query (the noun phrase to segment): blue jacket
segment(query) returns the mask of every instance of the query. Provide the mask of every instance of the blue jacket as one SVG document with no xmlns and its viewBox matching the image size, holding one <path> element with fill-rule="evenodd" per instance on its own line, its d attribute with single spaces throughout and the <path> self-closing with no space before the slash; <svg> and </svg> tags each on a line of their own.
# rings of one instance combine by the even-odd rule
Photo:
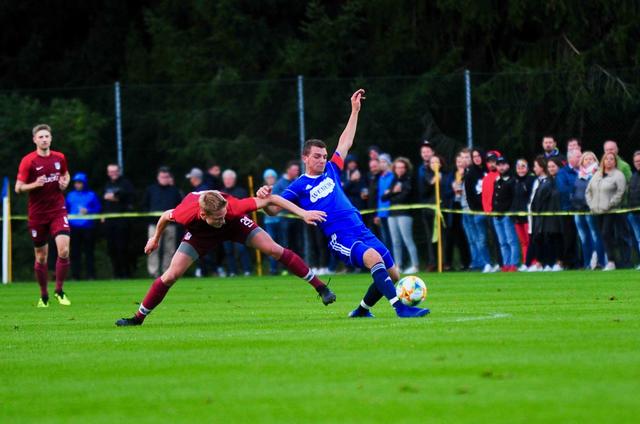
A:
<svg viewBox="0 0 640 424">
<path fill-rule="evenodd" d="M 88 214 L 93 214 L 101 212 L 101 204 L 99 199 L 95 192 L 85 189 L 80 191 L 74 190 L 68 193 L 66 199 L 66 207 L 70 215 L 71 214 L 79 214 L 81 208 L 86 208 Z M 69 223 L 72 228 L 91 228 L 95 227 L 95 220 L 81 219 L 70 219 Z"/>
<path fill-rule="evenodd" d="M 560 169 L 555 179 L 557 189 L 560 196 L 560 206 L 561 210 L 566 211 L 571 210 L 572 202 L 572 196 L 574 192 L 575 182 L 578 176 L 578 171 L 567 165 Z"/>
<path fill-rule="evenodd" d="M 378 184 L 378 208 L 388 208 L 391 206 L 391 202 L 388 200 L 383 200 L 382 198 L 386 190 L 390 189 L 392 182 L 394 178 L 394 173 L 388 170 L 387 173 L 380 176 Z M 378 211 L 376 215 L 381 218 L 388 218 L 390 213 L 389 209 L 384 211 Z"/>
</svg>

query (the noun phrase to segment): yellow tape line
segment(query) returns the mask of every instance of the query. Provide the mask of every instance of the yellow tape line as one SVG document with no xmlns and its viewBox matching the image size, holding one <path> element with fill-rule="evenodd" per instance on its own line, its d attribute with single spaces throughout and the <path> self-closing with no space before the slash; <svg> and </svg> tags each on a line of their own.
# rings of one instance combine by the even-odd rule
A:
<svg viewBox="0 0 640 424">
<path fill-rule="evenodd" d="M 504 213 L 494 212 L 468 211 L 455 209 L 441 208 L 440 211 L 446 213 L 492 216 L 519 216 L 523 217 L 532 216 L 563 216 L 586 215 L 597 215 L 590 212 L 567 211 L 530 213 L 528 212 L 508 212 Z M 116 213 L 94 214 L 81 215 L 73 214 L 68 216 L 69 219 L 97 220 L 107 219 L 128 218 L 159 217 L 164 212 L 128 212 L 124 213 Z M 429 209 L 435 211 L 436 209 L 434 204 L 424 204 L 417 204 L 394 206 L 387 208 L 361 210 L 359 214 L 364 215 L 375 213 L 381 211 L 414 210 Z M 640 212 L 640 206 L 633 208 L 629 208 L 617 209 L 607 213 L 624 214 L 632 212 Z M 29 218 L 25 215 L 12 215 L 10 220 L 20 221 L 24 221 Z M 281 214 L 277 217 L 298 218 L 298 216 L 291 214 Z"/>
</svg>

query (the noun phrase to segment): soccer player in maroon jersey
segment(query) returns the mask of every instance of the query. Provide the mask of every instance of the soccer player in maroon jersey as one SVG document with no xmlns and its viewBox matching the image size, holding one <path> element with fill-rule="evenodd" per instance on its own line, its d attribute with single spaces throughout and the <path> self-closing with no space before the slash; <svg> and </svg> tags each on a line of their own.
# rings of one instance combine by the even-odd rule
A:
<svg viewBox="0 0 640 424">
<path fill-rule="evenodd" d="M 187 230 L 166 272 L 153 282 L 135 315 L 131 318 L 123 318 L 116 321 L 116 326 L 128 326 L 141 325 L 146 317 L 163 299 L 173 284 L 179 279 L 195 260 L 220 244 L 227 240 L 246 244 L 279 261 L 292 273 L 303 279 L 313 286 L 321 297 L 323 303 L 327 305 L 335 301 L 336 296 L 309 268 L 307 264 L 294 252 L 277 244 L 267 233 L 245 214 L 272 205 L 286 209 L 302 218 L 306 223 L 314 225 L 318 222 L 324 221 L 326 213 L 318 211 L 306 211 L 277 195 L 271 195 L 265 198 L 253 198 L 238 199 L 228 194 L 213 190 L 189 193 L 175 209 L 165 211 L 158 221 L 155 234 L 149 239 L 145 247 L 145 253 L 148 254 L 158 248 L 163 231 L 170 222 L 176 222 L 183 225 Z"/>
<path fill-rule="evenodd" d="M 70 266 L 69 257 L 70 231 L 63 192 L 68 186 L 70 179 L 66 159 L 64 154 L 50 149 L 52 140 L 51 129 L 47 124 L 39 124 L 33 128 L 32 132 L 36 150 L 23 157 L 20 163 L 15 188 L 16 193 L 29 193 L 28 212 L 28 225 L 34 245 L 35 255 L 35 274 L 40 287 L 41 296 L 36 307 L 49 307 L 47 258 L 48 254 L 48 241 L 50 236 L 54 238 L 56 244 L 58 256 L 56 264 L 56 281 L 55 296 L 59 303 L 67 306 L 71 304 L 63 289 L 63 283 Z"/>
</svg>

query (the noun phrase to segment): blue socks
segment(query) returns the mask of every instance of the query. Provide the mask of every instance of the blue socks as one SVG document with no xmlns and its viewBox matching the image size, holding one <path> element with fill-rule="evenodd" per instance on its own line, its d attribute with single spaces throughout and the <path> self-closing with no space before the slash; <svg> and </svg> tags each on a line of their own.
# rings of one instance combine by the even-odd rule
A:
<svg viewBox="0 0 640 424">
<path fill-rule="evenodd" d="M 389 275 L 383 262 L 379 262 L 371 268 L 371 274 L 373 278 L 374 282 L 375 288 L 386 297 L 393 306 L 398 306 L 395 304 L 400 304 L 396 295 L 395 287 Z"/>
</svg>

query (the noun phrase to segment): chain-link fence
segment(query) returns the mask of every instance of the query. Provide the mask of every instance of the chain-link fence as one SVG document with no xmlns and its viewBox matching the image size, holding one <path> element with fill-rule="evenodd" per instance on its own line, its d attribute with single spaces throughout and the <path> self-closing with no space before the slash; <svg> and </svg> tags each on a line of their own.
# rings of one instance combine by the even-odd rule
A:
<svg viewBox="0 0 640 424">
<path fill-rule="evenodd" d="M 471 108 L 473 143 L 486 149 L 497 148 L 511 158 L 522 156 L 530 158 L 541 151 L 540 142 L 542 134 L 555 133 L 562 149 L 567 138 L 579 137 L 585 148 L 601 153 L 604 139 L 618 140 L 623 158 L 630 159 L 632 152 L 640 147 L 640 69 L 605 70 L 596 66 L 585 70 L 560 72 L 516 72 L 496 74 L 470 73 L 471 103 L 466 102 L 464 72 L 446 75 L 428 74 L 418 77 L 302 78 L 302 94 L 297 78 L 256 81 L 219 81 L 197 84 L 121 84 L 122 155 L 125 172 L 136 188 L 138 201 L 147 186 L 155 181 L 156 169 L 161 165 L 171 166 L 177 185 L 187 192 L 190 188 L 183 175 L 192 167 L 206 168 L 213 163 L 236 170 L 243 183 L 250 174 L 258 182 L 267 166 L 283 172 L 286 161 L 300 157 L 300 99 L 304 108 L 305 138 L 322 138 L 334 147 L 349 115 L 349 97 L 356 88 L 365 88 L 367 92 L 359 124 L 354 151 L 364 168 L 367 145 L 376 145 L 393 156 L 404 155 L 419 163 L 418 141 L 427 137 L 450 162 L 457 149 L 467 145 L 467 110 Z M 32 149 L 29 130 L 36 122 L 48 122 L 53 128 L 53 148 L 66 153 L 72 174 L 81 170 L 88 174 L 90 186 L 100 194 L 106 181 L 105 165 L 117 161 L 115 97 L 114 85 L 92 87 L 0 92 L 0 161 L 5 172 L 14 181 L 20 158 Z M 14 226 L 14 271 L 16 279 L 31 279 L 32 252 L 24 221 L 15 221 Z M 98 244 L 98 277 L 111 277 L 103 244 Z M 26 196 L 13 196 L 13 214 L 26 214 Z M 143 240 L 134 244 L 138 256 L 146 234 L 140 231 L 135 235 Z M 145 267 L 138 267 L 138 275 L 145 275 Z"/>
</svg>

